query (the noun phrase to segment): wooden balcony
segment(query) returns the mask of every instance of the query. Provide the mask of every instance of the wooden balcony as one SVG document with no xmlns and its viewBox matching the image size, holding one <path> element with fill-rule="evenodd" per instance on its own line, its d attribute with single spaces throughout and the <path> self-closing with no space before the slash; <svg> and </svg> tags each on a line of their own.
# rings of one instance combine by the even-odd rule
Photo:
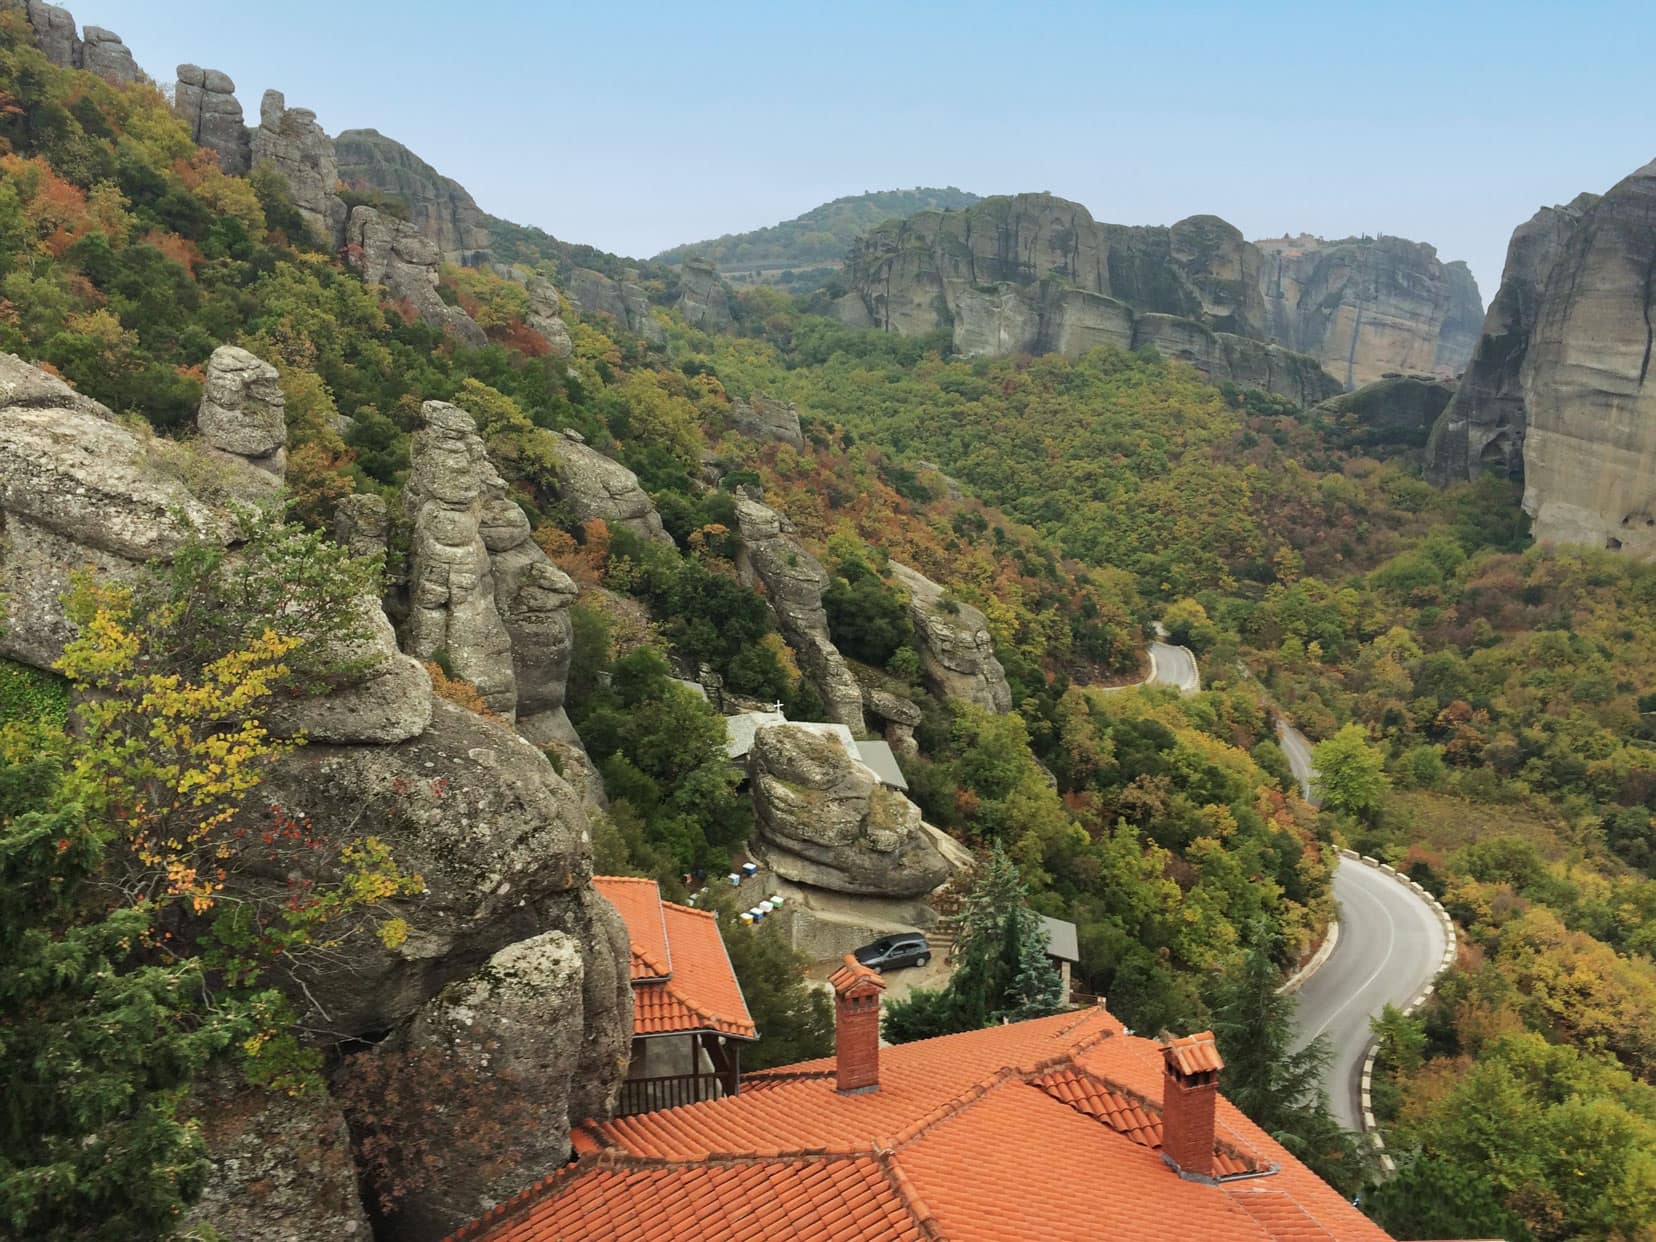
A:
<svg viewBox="0 0 1656 1242">
<path fill-rule="evenodd" d="M 622 1116 L 656 1111 L 737 1094 L 739 1087 L 739 1077 L 734 1069 L 728 1072 L 711 1072 L 627 1079 L 622 1084 L 616 1114 Z"/>
</svg>

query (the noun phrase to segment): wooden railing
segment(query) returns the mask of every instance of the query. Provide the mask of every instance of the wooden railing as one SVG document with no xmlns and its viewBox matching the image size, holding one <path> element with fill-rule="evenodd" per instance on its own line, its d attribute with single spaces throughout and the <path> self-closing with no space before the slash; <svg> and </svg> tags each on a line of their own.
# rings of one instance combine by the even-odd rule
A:
<svg viewBox="0 0 1656 1242">
<path fill-rule="evenodd" d="M 623 1082 L 617 1108 L 618 1117 L 682 1106 L 737 1093 L 737 1080 L 734 1074 L 705 1072 L 701 1073 L 627 1079 Z"/>
</svg>

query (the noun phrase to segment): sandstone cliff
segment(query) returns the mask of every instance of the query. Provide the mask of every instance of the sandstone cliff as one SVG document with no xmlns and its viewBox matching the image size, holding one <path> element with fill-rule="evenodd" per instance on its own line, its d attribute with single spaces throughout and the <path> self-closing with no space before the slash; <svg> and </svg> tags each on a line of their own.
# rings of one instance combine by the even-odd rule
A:
<svg viewBox="0 0 1656 1242">
<path fill-rule="evenodd" d="M 1523 478 L 1526 420 L 1522 376 L 1545 285 L 1565 246 L 1599 198 L 1584 194 L 1565 206 L 1544 208 L 1514 231 L 1508 247 L 1500 288 L 1489 306 L 1475 350 L 1451 404 L 1435 426 L 1427 454 L 1427 477 L 1440 484 L 1468 479 L 1479 470 L 1493 469 L 1513 479 Z"/>
<path fill-rule="evenodd" d="M 1656 556 L 1656 385 L 1650 374 L 1656 252 L 1656 162 L 1625 177 L 1600 198 L 1584 194 L 1566 206 L 1544 209 L 1513 234 L 1501 289 L 1491 306 L 1472 364 L 1431 437 L 1427 472 L 1438 481 L 1453 481 L 1490 467 L 1524 479 L 1524 509 L 1532 516 L 1535 539 L 1625 551 L 1641 557 Z"/>
<path fill-rule="evenodd" d="M 1470 359 L 1483 311 L 1475 281 L 1463 262 L 1441 263 L 1432 246 L 1387 236 L 1327 240 L 1302 236 L 1254 242 L 1263 255 L 1260 278 L 1267 316 L 1266 335 L 1289 348 L 1313 356 L 1349 389 L 1375 382 L 1388 373 L 1458 375 Z"/>
<path fill-rule="evenodd" d="M 1330 245 L 1304 238 L 1294 261 L 1265 251 L 1217 216 L 1193 216 L 1168 227 L 1130 227 L 1097 222 L 1079 205 L 1044 193 L 987 199 L 959 212 L 928 212 L 876 229 L 859 242 L 846 268 L 851 290 L 835 307 L 845 322 L 913 335 L 947 328 L 961 353 L 990 355 L 1051 352 L 1076 354 L 1103 343 L 1123 349 L 1150 348 L 1192 364 L 1213 380 L 1264 388 L 1308 404 L 1394 369 L 1458 368 L 1468 352 L 1481 308 L 1465 265 L 1441 265 L 1430 247 L 1392 240 L 1332 244 L 1343 260 L 1319 265 L 1314 256 Z M 1374 280 L 1351 281 L 1353 256 L 1363 257 Z M 1315 289 L 1301 314 L 1301 282 Z"/>
<path fill-rule="evenodd" d="M 412 225 L 435 246 L 443 262 L 477 267 L 489 258 L 489 236 L 484 216 L 468 191 L 455 180 L 444 176 L 402 144 L 369 128 L 342 131 L 334 140 L 339 176 L 351 188 L 367 188 L 396 198 L 408 205 Z"/>
</svg>

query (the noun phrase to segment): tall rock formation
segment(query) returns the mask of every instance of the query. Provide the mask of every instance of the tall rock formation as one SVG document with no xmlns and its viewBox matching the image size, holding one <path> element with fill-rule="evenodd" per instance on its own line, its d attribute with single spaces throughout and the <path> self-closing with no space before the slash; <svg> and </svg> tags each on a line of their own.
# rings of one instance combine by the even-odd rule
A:
<svg viewBox="0 0 1656 1242">
<path fill-rule="evenodd" d="M 1431 245 L 1385 236 L 1332 240 L 1303 236 L 1254 242 L 1263 255 L 1260 274 L 1268 336 L 1291 349 L 1313 356 L 1349 390 L 1371 383 L 1390 373 L 1458 375 L 1470 359 L 1483 310 L 1475 282 L 1464 262 L 1442 263 Z"/>
<path fill-rule="evenodd" d="M 1473 356 L 1451 403 L 1434 427 L 1426 458 L 1426 476 L 1440 485 L 1468 479 L 1481 470 L 1494 470 L 1516 480 L 1523 478 L 1526 414 L 1522 375 L 1547 282 L 1566 246 L 1599 198 L 1585 193 L 1567 205 L 1544 208 L 1514 231 L 1508 248 L 1500 287 L 1489 307 Z"/>
<path fill-rule="evenodd" d="M 721 331 L 731 327 L 730 290 L 721 277 L 715 265 L 704 259 L 693 258 L 685 260 L 680 273 L 681 282 L 677 307 L 690 325 L 711 332 Z"/>
<path fill-rule="evenodd" d="M 126 85 L 149 80 L 135 62 L 131 52 L 116 33 L 101 27 L 89 26 L 79 33 L 72 13 L 65 8 L 38 0 L 27 0 L 24 10 L 34 31 L 36 44 L 52 63 L 67 68 L 87 69 L 115 85 Z"/>
<path fill-rule="evenodd" d="M 287 184 L 300 214 L 317 238 L 331 251 L 342 243 L 347 214 L 346 206 L 336 193 L 339 177 L 334 145 L 318 123 L 313 110 L 287 107 L 282 92 L 268 90 L 261 100 L 260 123 L 252 135 L 250 153 L 253 166 L 268 162 Z"/>
<path fill-rule="evenodd" d="M 352 209 L 344 229 L 346 261 L 370 284 L 383 285 L 391 296 L 411 305 L 422 321 L 444 330 L 466 345 L 479 349 L 489 341 L 482 328 L 459 307 L 446 304 L 438 293 L 440 257 L 434 244 L 410 224 L 365 205 Z"/>
<path fill-rule="evenodd" d="M 794 403 L 775 399 L 756 393 L 749 399 L 735 399 L 732 406 L 731 421 L 737 430 L 757 440 L 772 440 L 785 443 L 800 451 L 805 447 L 798 409 Z"/>
<path fill-rule="evenodd" d="M 792 524 L 769 507 L 748 499 L 738 499 L 736 509 L 742 544 L 737 565 L 745 586 L 761 585 L 785 639 L 796 653 L 801 669 L 825 704 L 829 718 L 860 733 L 864 727 L 861 688 L 830 638 L 821 596 L 831 583 L 827 572 L 792 533 Z"/>
<path fill-rule="evenodd" d="M 927 212 L 877 228 L 860 241 L 846 269 L 852 289 L 835 307 L 847 323 L 915 335 L 947 328 L 962 353 L 994 356 L 1021 352 L 1078 354 L 1101 344 L 1128 350 L 1149 347 L 1195 366 L 1212 380 L 1275 391 L 1303 404 L 1333 396 L 1349 372 L 1359 383 L 1412 353 L 1422 354 L 1426 371 L 1470 347 L 1470 328 L 1479 313 L 1469 271 L 1439 264 L 1430 248 L 1401 242 L 1431 287 L 1392 297 L 1384 313 L 1393 333 L 1410 336 L 1411 347 L 1364 345 L 1357 367 L 1349 366 L 1349 344 L 1332 376 L 1323 367 L 1331 359 L 1328 328 L 1299 330 L 1299 287 L 1281 274 L 1282 264 L 1217 216 L 1193 216 L 1168 227 L 1131 227 L 1095 222 L 1084 207 L 1044 193 L 987 199 L 959 212 Z M 1412 285 L 1413 279 L 1393 273 L 1385 287 Z M 1369 337 L 1383 320 L 1380 309 L 1371 307 Z"/>
<path fill-rule="evenodd" d="M 492 264 L 491 271 L 524 287 L 529 305 L 525 323 L 545 340 L 553 357 L 566 358 L 572 353 L 573 344 L 567 324 L 563 320 L 562 297 L 558 289 L 550 280 L 527 269 L 510 265 Z"/>
<path fill-rule="evenodd" d="M 889 563 L 892 576 L 908 595 L 908 608 L 913 622 L 926 685 L 939 697 L 961 699 L 997 713 L 1011 710 L 1011 692 L 1003 667 L 995 656 L 986 616 L 977 608 L 947 596 L 941 586 L 914 570 L 895 561 Z"/>
<path fill-rule="evenodd" d="M 334 140 L 339 176 L 348 186 L 366 188 L 395 197 L 408 206 L 410 221 L 418 232 L 435 246 L 443 262 L 477 267 L 488 260 L 490 241 L 484 215 L 468 191 L 459 183 L 443 175 L 402 144 L 369 128 L 342 131 Z"/>
<path fill-rule="evenodd" d="M 1656 162 L 1629 175 L 1600 197 L 1584 194 L 1565 206 L 1544 209 L 1513 234 L 1501 288 L 1492 304 L 1473 361 L 1429 443 L 1428 476 L 1451 482 L 1490 467 L 1524 479 L 1524 509 L 1532 516 L 1535 539 L 1618 550 L 1644 558 L 1656 557 L 1656 381 L 1651 374 L 1656 317 Z"/>
<path fill-rule="evenodd" d="M 842 892 L 912 898 L 931 891 L 947 879 L 952 869 L 923 826 L 920 809 L 898 792 L 879 783 L 872 771 L 847 752 L 838 739 L 786 722 L 758 729 L 750 758 L 756 821 L 755 847 L 772 869 L 786 880 Z"/>
<path fill-rule="evenodd" d="M 174 94 L 174 109 L 189 128 L 193 141 L 217 154 L 222 170 L 233 175 L 245 175 L 252 168 L 251 135 L 245 124 L 242 106 L 235 96 L 234 82 L 226 73 L 190 64 L 177 66 L 177 79 Z"/>
<path fill-rule="evenodd" d="M 575 268 L 567 275 L 565 292 L 580 315 L 607 314 L 621 327 L 638 335 L 655 344 L 665 344 L 665 332 L 649 314 L 650 304 L 642 288 L 632 279 L 615 280 L 599 272 L 584 268 Z"/>
<path fill-rule="evenodd" d="M 219 346 L 209 358 L 197 422 L 205 443 L 215 452 L 244 460 L 279 480 L 285 475 L 287 434 L 284 397 L 276 368 L 243 349 L 234 346 Z"/>
</svg>

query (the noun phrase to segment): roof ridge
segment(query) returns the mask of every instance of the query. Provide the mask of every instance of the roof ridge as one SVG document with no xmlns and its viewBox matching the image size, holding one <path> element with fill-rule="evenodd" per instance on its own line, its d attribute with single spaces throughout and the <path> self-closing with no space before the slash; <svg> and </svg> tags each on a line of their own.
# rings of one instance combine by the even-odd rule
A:
<svg viewBox="0 0 1656 1242">
<path fill-rule="evenodd" d="M 923 1238 L 937 1242 L 941 1242 L 946 1236 L 931 1209 L 900 1165 L 895 1150 L 888 1150 L 877 1153 L 875 1159 L 886 1175 L 898 1196 L 908 1210 Z"/>
<path fill-rule="evenodd" d="M 895 1133 L 890 1147 L 894 1151 L 913 1142 L 942 1121 L 958 1114 L 1022 1072 L 1016 1066 L 1004 1066 L 975 1082 Z"/>
<path fill-rule="evenodd" d="M 721 1022 L 732 1025 L 738 1024 L 741 1020 L 717 1012 L 699 1005 L 685 997 L 673 986 L 674 980 L 670 977 L 661 981 L 659 985 L 668 990 L 676 1001 L 697 1016 L 715 1024 Z M 749 1013 L 745 1025 L 755 1026 Z M 742 1007 L 746 1008 L 744 995 Z M 722 1030 L 720 1034 L 732 1034 Z M 686 1032 L 672 1032 L 677 1035 Z M 745 1038 L 737 1034 L 735 1038 Z M 737 986 L 739 991 L 740 985 L 738 980 Z M 758 1038 L 756 1034 L 750 1038 Z"/>
</svg>

